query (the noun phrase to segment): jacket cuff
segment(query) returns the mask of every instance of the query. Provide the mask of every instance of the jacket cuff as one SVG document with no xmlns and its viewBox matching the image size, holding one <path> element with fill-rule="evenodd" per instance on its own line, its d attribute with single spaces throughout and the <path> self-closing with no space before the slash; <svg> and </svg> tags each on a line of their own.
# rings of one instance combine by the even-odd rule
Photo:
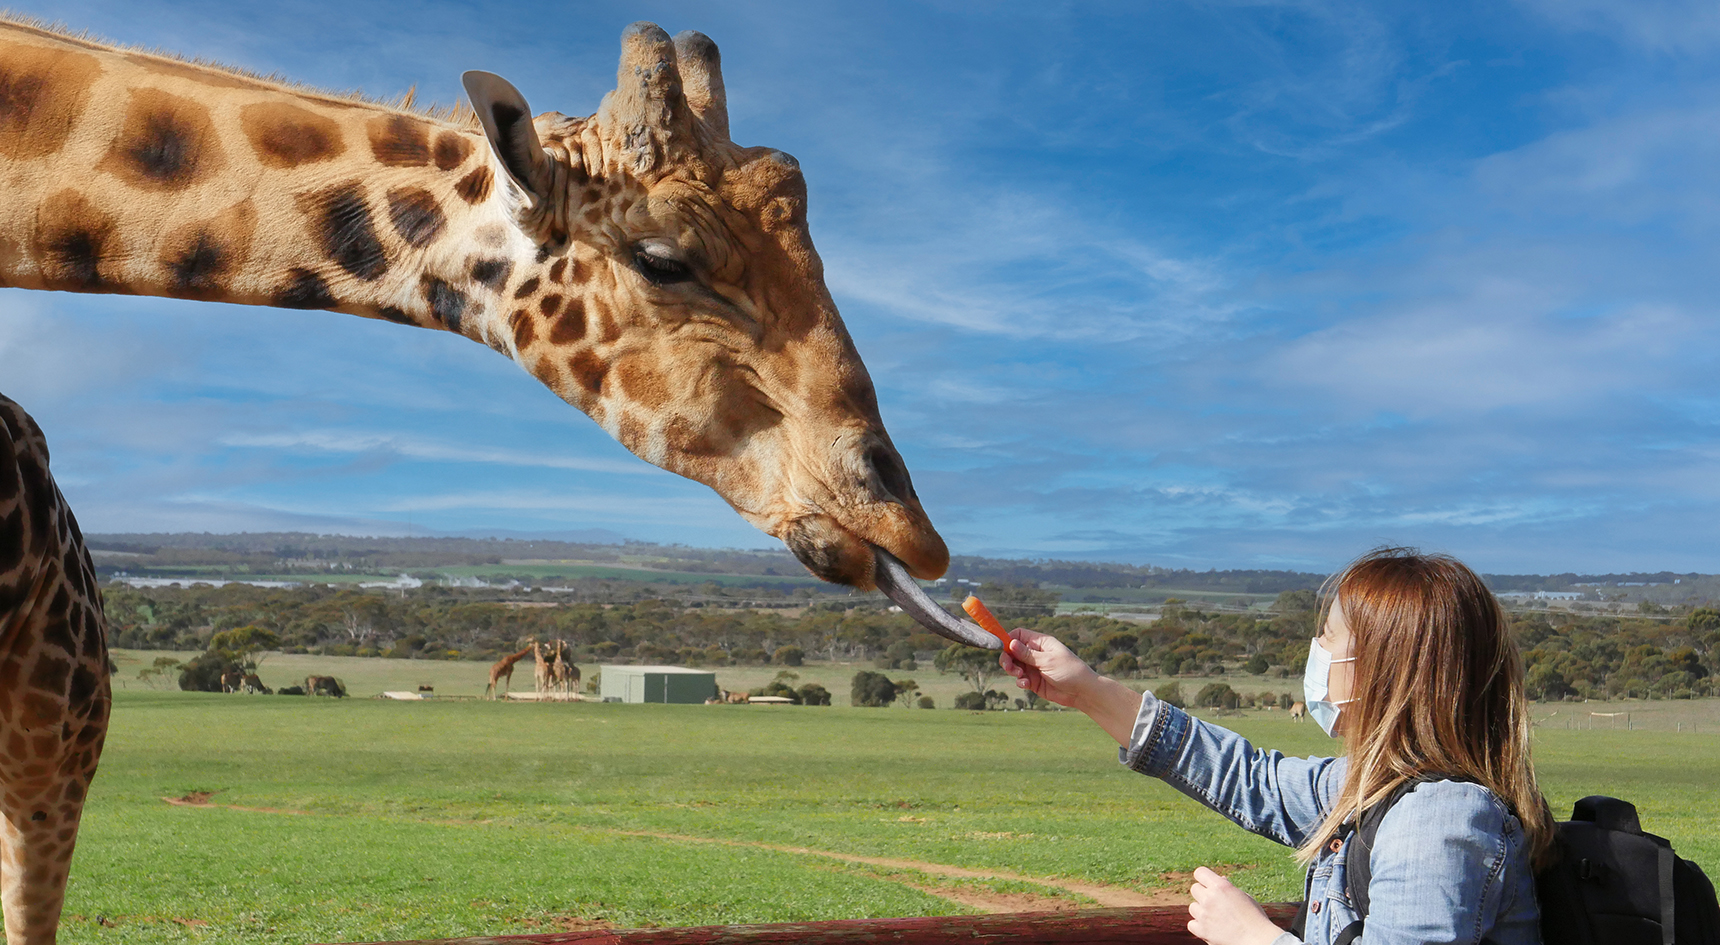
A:
<svg viewBox="0 0 1720 945">
<path fill-rule="evenodd" d="M 1149 691 L 1143 693 L 1141 703 L 1128 745 L 1119 749 L 1119 762 L 1129 768 L 1145 775 L 1157 776 L 1171 770 L 1189 726 L 1189 717 L 1180 710 L 1159 700 Z"/>
</svg>

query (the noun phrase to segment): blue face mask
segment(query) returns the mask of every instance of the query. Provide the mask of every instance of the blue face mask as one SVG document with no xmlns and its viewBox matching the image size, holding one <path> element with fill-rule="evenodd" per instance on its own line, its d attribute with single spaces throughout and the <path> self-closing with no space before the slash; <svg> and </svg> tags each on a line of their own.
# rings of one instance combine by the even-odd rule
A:
<svg viewBox="0 0 1720 945">
<path fill-rule="evenodd" d="M 1304 676 L 1304 692 L 1307 711 L 1328 736 L 1335 737 L 1334 730 L 1341 706 L 1356 701 L 1352 699 L 1336 702 L 1328 701 L 1330 667 L 1335 663 L 1347 663 L 1356 661 L 1354 657 L 1335 659 L 1322 647 L 1316 637 L 1311 643 Z"/>
</svg>

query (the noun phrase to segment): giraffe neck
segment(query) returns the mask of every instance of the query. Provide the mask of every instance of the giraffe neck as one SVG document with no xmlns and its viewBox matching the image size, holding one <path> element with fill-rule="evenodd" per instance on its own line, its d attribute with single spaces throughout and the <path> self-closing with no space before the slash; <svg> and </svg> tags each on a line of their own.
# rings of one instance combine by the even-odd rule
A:
<svg viewBox="0 0 1720 945">
<path fill-rule="evenodd" d="M 502 304 L 509 290 L 554 265 L 512 222 L 512 209 L 481 133 L 463 125 L 369 103 L 297 90 L 222 70 L 97 45 L 16 24 L 0 23 L 0 286 L 151 295 L 342 312 L 462 333 L 517 357 Z"/>
</svg>

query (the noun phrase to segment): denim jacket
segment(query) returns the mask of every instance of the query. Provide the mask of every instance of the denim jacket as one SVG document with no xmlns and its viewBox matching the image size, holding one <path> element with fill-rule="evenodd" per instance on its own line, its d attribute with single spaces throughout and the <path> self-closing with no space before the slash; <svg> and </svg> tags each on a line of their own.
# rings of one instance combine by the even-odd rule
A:
<svg viewBox="0 0 1720 945">
<path fill-rule="evenodd" d="M 1439 781 L 1420 784 L 1389 811 L 1380 824 L 1371 857 L 1370 908 L 1362 941 L 1367 945 L 1481 945 L 1540 945 L 1539 916 L 1533 874 L 1520 822 L 1491 791 L 1469 782 Z M 1236 733 L 1195 718 L 1145 693 L 1129 745 L 1119 752 L 1120 761 L 1134 771 L 1159 778 L 1250 831 L 1294 848 L 1315 830 L 1341 790 L 1347 763 L 1345 758 L 1289 758 L 1275 751 L 1257 749 Z M 1345 892 L 1347 843 L 1320 851 L 1305 888 L 1310 907 L 1304 934 L 1309 945 L 1328 945 L 1357 917 Z M 1299 940 L 1286 931 L 1272 945 L 1293 945 Z"/>
</svg>

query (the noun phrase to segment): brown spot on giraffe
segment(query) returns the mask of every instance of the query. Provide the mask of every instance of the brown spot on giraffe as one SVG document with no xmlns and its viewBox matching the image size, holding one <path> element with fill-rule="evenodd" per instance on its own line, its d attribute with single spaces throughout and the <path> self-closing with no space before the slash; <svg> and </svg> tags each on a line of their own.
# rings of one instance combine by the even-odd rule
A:
<svg viewBox="0 0 1720 945">
<path fill-rule="evenodd" d="M 414 248 L 423 248 L 436 240 L 442 233 L 446 224 L 446 217 L 433 194 L 421 187 L 399 187 L 388 191 L 387 200 L 391 222 L 398 235 Z"/>
<path fill-rule="evenodd" d="M 169 284 L 182 296 L 194 298 L 209 298 L 217 296 L 226 289 L 228 279 L 240 270 L 246 262 L 257 219 L 254 203 L 248 198 L 208 220 L 189 223 L 170 233 L 163 242 L 167 248 L 162 263 L 168 274 Z"/>
<path fill-rule="evenodd" d="M 342 268 L 361 281 L 375 281 L 388 271 L 390 262 L 379 238 L 361 184 L 350 182 L 299 197 L 299 205 L 311 219 L 312 228 L 324 253 Z"/>
<path fill-rule="evenodd" d="M 514 292 L 513 298 L 517 300 L 527 298 L 533 294 L 538 290 L 540 283 L 540 277 L 533 276 L 523 282 Z"/>
<path fill-rule="evenodd" d="M 285 102 L 264 102 L 244 106 L 239 114 L 241 127 L 262 164 L 270 168 L 285 169 L 336 158 L 346 150 L 338 123 L 332 119 L 303 107 Z"/>
<path fill-rule="evenodd" d="M 635 355 L 622 358 L 612 369 L 612 374 L 618 384 L 619 394 L 649 411 L 658 411 L 671 401 L 671 392 L 664 376 L 653 368 L 645 357 Z"/>
<path fill-rule="evenodd" d="M 577 351 L 569 361 L 568 366 L 578 384 L 588 393 L 593 396 L 601 395 L 605 377 L 608 371 L 608 364 L 595 354 L 590 348 Z"/>
<path fill-rule="evenodd" d="M 556 261 L 551 267 L 548 277 L 549 281 L 553 283 L 562 283 L 568 262 L 567 257 L 563 256 Z"/>
<path fill-rule="evenodd" d="M 114 175 L 133 187 L 148 190 L 179 191 L 218 172 L 224 158 L 207 108 L 199 103 L 152 88 L 136 89 L 130 97 L 121 130 L 97 169 Z"/>
<path fill-rule="evenodd" d="M 446 131 L 438 135 L 435 142 L 434 159 L 436 167 L 444 171 L 451 171 L 462 165 L 473 151 L 472 143 L 467 137 L 456 132 Z"/>
<path fill-rule="evenodd" d="M 481 166 L 474 169 L 459 181 L 455 188 L 457 194 L 468 204 L 479 204 L 490 196 L 493 184 L 493 173 L 488 166 Z"/>
<path fill-rule="evenodd" d="M 549 341 L 558 346 L 572 344 L 583 339 L 586 332 L 586 320 L 583 302 L 577 298 L 571 298 L 565 308 L 550 325 Z"/>
<path fill-rule="evenodd" d="M 87 106 L 92 85 L 103 70 L 99 60 L 92 55 L 68 49 L 51 49 L 19 43 L 0 44 L 0 156 L 16 160 L 34 159 L 58 152 Z"/>
<path fill-rule="evenodd" d="M 561 305 L 564 297 L 559 294 L 550 293 L 544 296 L 539 301 L 539 310 L 542 315 L 546 317 L 553 317 Z"/>
<path fill-rule="evenodd" d="M 523 351 L 529 347 L 535 339 L 535 331 L 534 318 L 528 310 L 520 309 L 515 311 L 511 317 L 515 350 Z"/>
<path fill-rule="evenodd" d="M 118 250 L 118 235 L 115 220 L 76 190 L 68 188 L 57 192 L 45 200 L 38 209 L 36 224 L 31 237 L 31 253 L 38 264 L 48 287 L 87 291 L 97 290 L 105 285 L 104 268 Z"/>
<path fill-rule="evenodd" d="M 413 167 L 426 165 L 430 159 L 429 125 L 404 115 L 396 114 L 374 118 L 366 123 L 367 136 L 373 157 L 382 165 L 395 167 Z"/>
</svg>

